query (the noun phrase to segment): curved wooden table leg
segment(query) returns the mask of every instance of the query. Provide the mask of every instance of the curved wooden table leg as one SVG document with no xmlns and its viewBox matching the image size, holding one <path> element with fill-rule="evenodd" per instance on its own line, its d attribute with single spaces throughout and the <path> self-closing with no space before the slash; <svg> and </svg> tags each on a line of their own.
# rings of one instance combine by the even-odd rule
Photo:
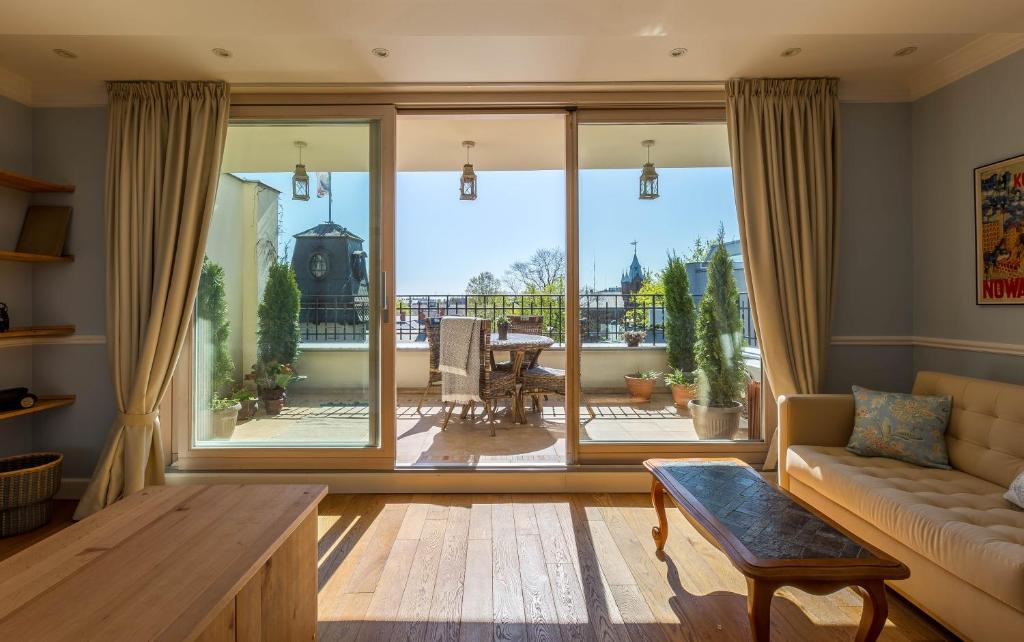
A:
<svg viewBox="0 0 1024 642">
<path fill-rule="evenodd" d="M 856 636 L 856 642 L 874 642 L 879 636 L 886 622 L 888 611 L 887 599 L 885 591 L 884 581 L 880 580 L 866 582 L 854 589 L 863 596 L 864 602 L 861 620 Z"/>
<path fill-rule="evenodd" d="M 666 543 L 669 531 L 665 509 L 665 496 L 666 490 L 660 481 L 655 477 L 652 481 L 651 496 L 653 505 L 657 513 L 659 525 L 652 528 L 652 536 L 656 544 L 656 551 L 662 551 Z"/>
<path fill-rule="evenodd" d="M 762 581 L 758 581 L 748 577 L 747 582 L 748 587 L 747 606 L 752 638 L 756 642 L 770 642 L 770 622 L 771 602 L 778 585 Z"/>
</svg>

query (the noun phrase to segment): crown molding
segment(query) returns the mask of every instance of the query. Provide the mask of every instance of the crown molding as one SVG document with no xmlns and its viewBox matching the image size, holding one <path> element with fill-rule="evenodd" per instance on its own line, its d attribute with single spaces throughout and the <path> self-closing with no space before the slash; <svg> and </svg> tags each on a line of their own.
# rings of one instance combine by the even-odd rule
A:
<svg viewBox="0 0 1024 642">
<path fill-rule="evenodd" d="M 908 83 L 911 102 L 915 101 L 937 90 L 1024 48 L 1024 34 L 1011 33 L 1007 34 L 985 34 L 924 68 L 911 77 Z"/>
</svg>

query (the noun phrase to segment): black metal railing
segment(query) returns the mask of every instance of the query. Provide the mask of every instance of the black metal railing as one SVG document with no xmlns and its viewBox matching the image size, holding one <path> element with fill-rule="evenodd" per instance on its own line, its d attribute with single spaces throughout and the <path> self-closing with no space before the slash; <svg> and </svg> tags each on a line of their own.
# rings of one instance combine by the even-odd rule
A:
<svg viewBox="0 0 1024 642">
<path fill-rule="evenodd" d="M 498 294 L 476 295 L 449 294 L 445 295 L 397 295 L 394 323 L 398 341 L 409 342 L 426 341 L 424 320 L 448 315 L 486 318 L 494 321 L 503 316 L 542 316 L 542 332 L 558 343 L 565 343 L 565 294 Z M 642 344 L 664 346 L 664 296 L 659 294 L 644 294 L 586 293 L 579 295 L 581 336 L 584 343 L 624 343 L 627 330 L 646 332 Z M 300 337 L 302 342 L 325 342 L 358 343 L 367 341 L 368 305 L 366 297 L 334 295 L 330 296 L 302 296 L 300 307 Z M 740 294 L 739 306 L 743 330 L 743 343 L 747 346 L 757 347 L 747 294 Z M 694 297 L 696 305 L 701 297 Z"/>
</svg>

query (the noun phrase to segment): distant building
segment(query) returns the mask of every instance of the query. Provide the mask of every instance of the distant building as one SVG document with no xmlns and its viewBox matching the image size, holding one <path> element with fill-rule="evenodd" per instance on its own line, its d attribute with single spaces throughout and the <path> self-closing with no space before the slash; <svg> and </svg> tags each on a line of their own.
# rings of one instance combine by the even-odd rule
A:
<svg viewBox="0 0 1024 642">
<path fill-rule="evenodd" d="M 367 303 L 368 289 L 366 253 L 363 249 L 363 239 L 336 223 L 325 222 L 294 235 L 295 245 L 292 255 L 292 266 L 302 298 L 300 313 L 300 324 L 332 323 L 353 326 L 349 331 L 358 333 L 367 322 Z"/>
<path fill-rule="evenodd" d="M 628 270 L 623 273 L 620 284 L 620 290 L 625 300 L 628 302 L 631 295 L 637 293 L 641 289 L 643 282 L 644 274 L 634 247 L 634 255 Z"/>
</svg>

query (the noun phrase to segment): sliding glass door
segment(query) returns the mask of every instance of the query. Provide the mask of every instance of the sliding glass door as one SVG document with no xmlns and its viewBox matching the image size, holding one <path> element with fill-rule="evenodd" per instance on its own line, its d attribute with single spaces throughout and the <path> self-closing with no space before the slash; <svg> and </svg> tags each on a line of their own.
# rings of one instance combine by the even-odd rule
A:
<svg viewBox="0 0 1024 642">
<path fill-rule="evenodd" d="M 195 313 L 191 360 L 191 431 L 184 449 L 186 465 L 258 458 L 281 466 L 392 467 L 394 448 L 393 322 L 390 311 L 388 285 L 393 256 L 394 111 L 385 109 L 280 108 L 235 108 L 228 133 Z"/>
</svg>

